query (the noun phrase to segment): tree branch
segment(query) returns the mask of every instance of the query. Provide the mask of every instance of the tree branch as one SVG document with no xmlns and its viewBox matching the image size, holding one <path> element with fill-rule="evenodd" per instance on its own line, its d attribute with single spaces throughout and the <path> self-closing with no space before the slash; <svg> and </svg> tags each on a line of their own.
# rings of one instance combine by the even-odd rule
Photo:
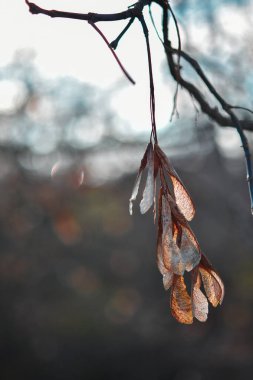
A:
<svg viewBox="0 0 253 380">
<path fill-rule="evenodd" d="M 253 111 L 247 108 L 239 106 L 233 106 L 227 103 L 221 96 L 210 82 L 197 61 L 184 51 L 180 50 L 180 52 L 176 49 L 171 49 L 172 54 L 178 54 L 188 62 L 206 85 L 208 89 L 218 101 L 221 105 L 225 112 L 229 113 L 228 111 L 232 109 L 239 109 L 244 110 L 248 112 L 253 113 Z M 217 108 L 211 108 L 208 104 L 205 100 L 203 95 L 200 95 L 198 100 L 192 91 L 195 91 L 188 82 L 184 81 L 185 87 L 195 98 L 199 103 L 203 112 L 204 112 L 209 116 L 215 121 L 222 126 L 231 126 L 231 117 L 229 118 L 222 116 L 219 112 Z M 240 120 L 241 129 L 253 131 L 253 121 L 247 120 Z M 204 108 L 203 111 L 202 104 Z M 204 103 L 206 102 L 206 106 Z"/>
<path fill-rule="evenodd" d="M 127 10 L 122 12 L 109 14 L 100 14 L 90 12 L 86 14 L 59 11 L 55 10 L 47 10 L 27 0 L 25 0 L 30 12 L 33 14 L 43 14 L 52 17 L 56 17 L 74 19 L 87 21 L 94 24 L 101 21 L 116 21 L 128 19 L 128 18 L 133 19 L 141 17 L 142 13 L 144 7 L 151 4 L 152 2 L 156 3 L 163 8 L 164 12 L 163 21 L 163 33 L 164 41 L 168 42 L 164 45 L 170 70 L 171 73 L 176 82 L 189 92 L 194 99 L 198 102 L 203 113 L 208 116 L 219 125 L 223 127 L 234 127 L 233 123 L 231 123 L 231 117 L 226 117 L 220 113 L 217 107 L 212 107 L 206 100 L 203 94 L 191 83 L 183 79 L 181 75 L 177 76 L 180 69 L 177 64 L 175 64 L 172 58 L 173 53 L 181 56 L 192 65 L 192 66 L 207 86 L 211 93 L 220 101 L 222 99 L 208 80 L 204 74 L 197 61 L 181 50 L 172 49 L 168 36 L 168 12 L 169 8 L 166 0 L 140 0 Z M 253 120 L 244 119 L 239 121 L 243 130 L 253 131 Z M 237 106 L 231 106 L 226 103 L 226 107 L 231 109 L 239 108 L 247 110 L 246 108 Z"/>
<path fill-rule="evenodd" d="M 226 117 L 220 113 L 217 107 L 212 107 L 206 100 L 204 96 L 197 87 L 190 82 L 186 81 L 181 75 L 178 78 L 178 71 L 176 66 L 173 60 L 169 66 L 171 67 L 170 71 L 173 77 L 184 89 L 188 91 L 193 98 L 197 101 L 203 113 L 204 113 L 208 116 L 219 125 L 223 127 L 235 127 L 231 121 L 231 117 Z M 208 89 L 220 103 L 223 109 L 227 112 L 228 109 L 241 109 L 249 112 L 253 112 L 246 108 L 238 106 L 233 106 L 228 104 L 220 95 L 208 79 L 201 68 L 198 62 L 185 52 L 182 49 L 180 52 L 180 56 L 188 62 L 197 73 L 202 80 L 206 85 Z M 244 130 L 253 131 L 253 120 L 245 119 L 239 121 L 242 129 Z M 179 54 L 179 51 L 170 47 L 165 47 L 167 54 Z"/>
<path fill-rule="evenodd" d="M 105 36 L 102 32 L 93 22 L 89 21 L 89 23 L 99 34 L 103 39 L 107 45 L 117 62 L 123 72 L 128 79 L 132 84 L 135 84 L 135 82 L 129 74 L 124 67 L 116 54 L 111 46 L 111 45 Z"/>
<path fill-rule="evenodd" d="M 134 22 L 135 18 L 133 18 L 135 17 L 131 18 L 127 24 L 121 32 L 117 37 L 117 38 L 113 40 L 110 44 L 110 45 L 115 51 L 117 48 L 118 44 L 121 39 L 129 29 L 133 22 Z"/>
<path fill-rule="evenodd" d="M 221 116 L 218 110 L 210 107 L 199 90 L 191 83 L 184 80 L 181 75 L 180 67 L 174 62 L 173 55 L 176 54 L 182 56 L 194 69 L 210 91 L 219 103 L 228 116 L 229 126 L 236 128 L 241 140 L 245 158 L 247 177 L 252 213 L 253 215 L 253 175 L 250 150 L 249 151 L 248 141 L 244 133 L 243 128 L 241 123 L 232 109 L 231 105 L 228 104 L 216 90 L 207 78 L 197 61 L 192 58 L 187 54 L 181 51 L 172 48 L 168 35 L 168 30 L 166 25 L 168 22 L 168 15 L 167 10 L 164 6 L 163 17 L 163 27 L 164 47 L 167 59 L 171 74 L 177 83 L 187 90 L 198 102 L 203 112 L 214 119 L 214 116 Z"/>
<path fill-rule="evenodd" d="M 102 14 L 94 13 L 90 12 L 86 14 L 80 13 L 59 11 L 57 10 L 48 10 L 40 7 L 34 3 L 27 0 L 25 1 L 29 8 L 29 11 L 33 14 L 43 14 L 53 18 L 64 18 L 80 20 L 92 22 L 93 24 L 97 22 L 106 22 L 117 21 L 140 16 L 144 7 L 150 3 L 150 0 L 140 0 L 132 7 L 125 11 L 117 13 L 107 14 Z"/>
<path fill-rule="evenodd" d="M 129 75 L 124 68 L 114 51 L 120 38 L 124 35 L 131 25 L 135 18 L 138 18 L 142 25 L 146 40 L 148 57 L 150 80 L 150 104 L 152 128 L 152 133 L 155 141 L 157 142 L 155 116 L 155 103 L 153 77 L 152 70 L 151 53 L 149 43 L 148 30 L 142 13 L 145 6 L 151 6 L 151 3 L 157 3 L 163 10 L 163 19 L 162 23 L 163 41 L 164 48 L 170 72 L 177 84 L 177 88 L 174 99 L 174 107 L 172 116 L 176 109 L 176 105 L 178 84 L 187 90 L 190 94 L 198 103 L 203 113 L 210 117 L 214 121 L 221 126 L 230 126 L 236 128 L 241 139 L 246 161 L 247 178 L 251 201 L 251 209 L 253 214 L 253 174 L 249 149 L 248 142 L 243 130 L 253 131 L 253 121 L 247 120 L 239 120 L 233 110 L 237 108 L 246 111 L 253 112 L 245 107 L 233 106 L 227 103 L 208 79 L 201 68 L 198 62 L 185 52 L 181 50 L 181 43 L 179 30 L 176 17 L 167 0 L 139 0 L 125 11 L 117 13 L 107 14 L 90 13 L 85 14 L 52 10 L 47 10 L 27 0 L 25 0 L 32 14 L 43 14 L 53 18 L 58 17 L 63 18 L 76 19 L 86 21 L 97 31 L 104 40 L 114 56 L 123 71 L 130 81 L 134 83 L 133 79 Z M 205 98 L 202 92 L 193 84 L 182 77 L 180 63 L 180 57 L 186 60 L 196 72 L 211 93 L 219 103 L 228 116 L 221 115 L 217 107 L 212 107 Z M 131 19 L 118 37 L 110 44 L 102 32 L 95 24 L 101 21 L 115 21 L 129 19 Z M 178 36 L 178 49 L 172 48 L 168 32 L 168 18 L 170 12 L 175 23 Z M 176 62 L 174 60 L 174 55 L 178 56 Z M 151 19 L 154 23 L 150 10 Z"/>
<path fill-rule="evenodd" d="M 156 126 L 155 105 L 154 81 L 153 76 L 152 61 L 150 45 L 149 38 L 149 32 L 145 21 L 143 16 L 142 15 L 139 19 L 139 20 L 142 26 L 143 31 L 146 43 L 148 60 L 149 73 L 150 87 L 150 109 L 151 119 L 152 131 L 151 138 L 153 134 L 154 141 L 156 144 L 158 143 Z"/>
</svg>

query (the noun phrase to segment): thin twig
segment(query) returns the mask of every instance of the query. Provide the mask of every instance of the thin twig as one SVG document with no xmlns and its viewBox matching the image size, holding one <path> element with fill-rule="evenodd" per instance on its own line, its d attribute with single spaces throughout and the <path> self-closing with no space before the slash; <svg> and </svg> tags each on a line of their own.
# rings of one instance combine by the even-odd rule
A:
<svg viewBox="0 0 253 380">
<path fill-rule="evenodd" d="M 154 82 L 153 77 L 152 62 L 150 45 L 149 40 L 149 34 L 147 26 L 143 16 L 142 14 L 139 18 L 143 31 L 145 38 L 147 50 L 148 60 L 149 73 L 150 85 L 150 104 L 151 118 L 152 130 L 154 141 L 156 144 L 158 142 L 157 135 L 156 127 L 155 106 Z"/>
<path fill-rule="evenodd" d="M 139 9 L 142 4 L 140 4 L 139 8 L 135 7 L 122 12 L 110 14 L 102 14 L 94 13 L 90 12 L 86 14 L 81 13 L 69 12 L 54 10 L 48 10 L 40 7 L 36 4 L 25 0 L 25 1 L 29 8 L 29 11 L 33 14 L 43 14 L 53 18 L 63 18 L 74 19 L 78 20 L 89 21 L 92 19 L 93 23 L 99 22 L 101 21 L 106 22 L 117 21 L 126 19 L 134 17 L 137 17 L 139 13 Z"/>
<path fill-rule="evenodd" d="M 118 44 L 121 39 L 129 29 L 135 19 L 135 17 L 132 17 L 129 21 L 128 23 L 122 31 L 115 40 L 113 40 L 110 44 L 111 47 L 115 50 L 117 48 Z"/>
<path fill-rule="evenodd" d="M 168 8 L 172 16 L 176 29 L 178 41 L 178 53 L 177 68 L 178 74 L 180 77 L 180 67 L 181 49 L 181 40 L 179 28 L 178 24 L 177 19 L 170 5 L 171 4 L 168 4 Z M 179 117 L 179 114 L 177 108 L 177 101 L 179 89 L 179 83 L 177 80 L 176 84 L 176 88 L 173 100 L 173 109 L 172 111 L 170 120 L 172 121 L 173 117 L 176 113 L 177 117 Z"/>
<path fill-rule="evenodd" d="M 228 109 L 227 112 L 230 116 L 233 123 L 236 128 L 239 135 L 242 143 L 242 147 L 244 151 L 246 166 L 247 175 L 247 179 L 250 197 L 251 205 L 251 212 L 253 216 L 253 173 L 252 169 L 251 156 L 249 148 L 248 141 L 242 129 L 239 121 L 237 117 L 231 109 Z"/>
<path fill-rule="evenodd" d="M 155 32 L 158 38 L 162 44 L 163 46 L 163 41 L 157 29 L 153 16 L 151 8 L 151 3 L 149 6 L 149 14 L 151 21 L 152 25 L 153 25 Z"/>
<path fill-rule="evenodd" d="M 105 36 L 102 32 L 94 23 L 90 21 L 89 23 L 99 34 L 103 39 L 112 53 L 118 64 L 125 75 L 134 86 L 135 84 L 135 82 L 130 75 L 126 70 L 119 59 L 112 47 L 111 47 L 109 42 Z"/>
<path fill-rule="evenodd" d="M 179 117 L 179 114 L 177 108 L 177 104 L 178 88 L 179 86 L 177 81 L 176 84 L 176 88 L 173 99 L 173 108 L 171 114 L 170 121 L 172 121 L 174 115 L 176 114 L 177 117 Z M 164 47 L 164 44 L 162 39 L 160 36 L 155 23 L 151 9 L 151 4 L 149 7 L 149 13 L 152 25 L 153 25 L 155 31 L 158 38 Z M 181 50 L 181 41 L 179 31 L 177 27 L 178 34 L 178 38 L 180 50 Z M 178 67 L 180 67 L 180 58 L 178 60 Z M 174 15 L 174 20 L 176 20 L 175 17 Z M 180 55 L 178 56 L 180 57 Z M 176 24 L 177 26 L 177 23 Z"/>
<path fill-rule="evenodd" d="M 234 106 L 230 105 L 229 107 L 232 109 L 238 109 L 243 110 L 252 114 L 253 114 L 253 110 L 250 109 L 245 107 L 239 106 Z"/>
</svg>

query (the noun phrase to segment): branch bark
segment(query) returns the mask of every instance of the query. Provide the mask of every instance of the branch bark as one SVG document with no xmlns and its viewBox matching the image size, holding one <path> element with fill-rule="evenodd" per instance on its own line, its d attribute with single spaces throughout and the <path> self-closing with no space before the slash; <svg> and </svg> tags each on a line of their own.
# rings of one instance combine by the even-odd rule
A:
<svg viewBox="0 0 253 380">
<path fill-rule="evenodd" d="M 64 18 L 80 20 L 86 21 L 94 23 L 99 22 L 110 22 L 128 19 L 128 18 L 139 17 L 141 14 L 143 9 L 146 5 L 151 2 L 147 0 L 141 0 L 137 2 L 134 6 L 125 11 L 117 13 L 107 14 L 102 14 L 94 13 L 90 12 L 86 14 L 81 13 L 69 12 L 54 10 L 48 10 L 38 6 L 38 5 L 27 0 L 25 1 L 29 8 L 29 11 L 33 14 L 43 14 L 53 18 Z"/>
</svg>

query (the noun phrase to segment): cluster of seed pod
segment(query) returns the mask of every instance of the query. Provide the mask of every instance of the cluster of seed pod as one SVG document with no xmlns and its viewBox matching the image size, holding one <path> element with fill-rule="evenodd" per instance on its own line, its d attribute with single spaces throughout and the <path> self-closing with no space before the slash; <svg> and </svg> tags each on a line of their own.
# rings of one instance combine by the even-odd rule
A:
<svg viewBox="0 0 253 380">
<path fill-rule="evenodd" d="M 188 222 L 194 217 L 195 209 L 191 197 L 182 182 L 169 160 L 158 144 L 151 141 L 148 145 L 142 159 L 138 174 L 130 200 L 129 210 L 132 215 L 133 202 L 136 198 L 139 190 L 143 171 L 147 168 L 147 176 L 140 207 L 141 214 L 145 213 L 153 206 L 155 221 L 157 218 L 157 261 L 158 267 L 163 277 L 163 282 L 165 290 L 171 289 L 170 304 L 172 314 L 180 323 L 191 324 L 194 317 L 202 322 L 206 321 L 208 314 L 208 300 L 215 307 L 223 302 L 224 288 L 222 280 L 201 251 L 199 244 Z M 189 294 L 184 280 L 185 272 L 189 272 L 191 279 L 191 289 Z M 201 291 L 202 284 L 205 294 Z M 159 185 L 159 191 L 156 190 Z"/>
</svg>

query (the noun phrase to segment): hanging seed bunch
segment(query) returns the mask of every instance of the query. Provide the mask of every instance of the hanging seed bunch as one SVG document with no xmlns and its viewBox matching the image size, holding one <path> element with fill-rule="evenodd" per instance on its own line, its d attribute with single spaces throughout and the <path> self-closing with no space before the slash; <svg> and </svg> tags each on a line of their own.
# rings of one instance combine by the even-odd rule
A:
<svg viewBox="0 0 253 380">
<path fill-rule="evenodd" d="M 188 223 L 194 217 L 195 209 L 190 195 L 170 162 L 157 143 L 151 141 L 148 145 L 142 159 L 138 174 L 130 200 L 130 215 L 133 211 L 133 202 L 137 196 L 141 181 L 143 171 L 147 168 L 147 176 L 142 198 L 140 204 L 140 210 L 143 215 L 153 206 L 154 215 L 157 220 L 157 262 L 159 270 L 163 277 L 163 283 L 165 290 L 170 290 L 170 306 L 172 314 L 179 322 L 189 324 L 193 323 L 193 317 L 203 322 L 208 318 L 208 301 L 215 307 L 222 302 L 224 294 L 224 287 L 221 279 L 202 252 L 195 236 Z M 189 295 L 184 280 L 185 272 L 189 272 L 191 279 L 191 289 Z M 202 284 L 206 295 L 201 290 Z"/>
<path fill-rule="evenodd" d="M 130 200 L 129 210 L 131 215 L 133 210 L 133 202 L 137 196 L 143 171 L 147 168 L 147 176 L 139 211 L 144 215 L 153 205 L 154 216 L 157 221 L 157 261 L 158 267 L 163 277 L 164 290 L 170 290 L 170 306 L 172 314 L 180 323 L 191 324 L 194 317 L 202 322 L 207 320 L 208 312 L 208 301 L 215 307 L 222 302 L 224 295 L 224 287 L 221 279 L 202 252 L 195 236 L 188 223 L 194 218 L 195 208 L 191 198 L 183 183 L 165 154 L 159 146 L 156 127 L 154 86 L 151 55 L 148 30 L 144 18 L 140 17 L 140 21 L 142 25 L 147 47 L 150 87 L 150 100 L 151 132 L 150 141 L 143 156 L 137 177 Z M 189 272 L 191 276 L 191 295 L 187 290 L 184 278 L 185 272 Z M 206 295 L 201 290 L 202 284 Z M 158 202 L 156 202 L 158 186 Z"/>
</svg>

